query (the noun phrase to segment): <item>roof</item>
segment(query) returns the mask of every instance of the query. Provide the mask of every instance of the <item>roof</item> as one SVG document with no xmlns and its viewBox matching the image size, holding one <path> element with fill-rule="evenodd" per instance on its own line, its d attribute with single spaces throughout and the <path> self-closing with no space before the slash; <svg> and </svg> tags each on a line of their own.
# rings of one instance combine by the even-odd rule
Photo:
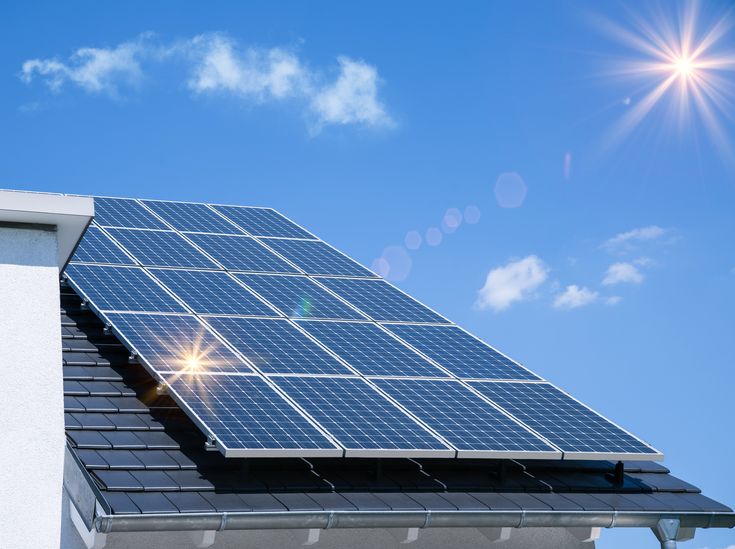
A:
<svg viewBox="0 0 735 549">
<path fill-rule="evenodd" d="M 701 494 L 698 488 L 672 475 L 666 467 L 652 462 L 626 462 L 616 475 L 615 463 L 603 461 L 555 461 L 317 458 L 282 458 L 256 459 L 228 458 L 205 448 L 205 437 L 169 396 L 158 394 L 155 381 L 116 338 L 105 332 L 103 324 L 68 286 L 61 284 L 61 314 L 66 430 L 70 451 L 99 503 L 98 516 L 105 516 L 104 529 L 146 529 L 145 523 L 136 518 L 194 516 L 215 520 L 206 524 L 224 527 L 224 517 L 322 516 L 324 524 L 312 518 L 311 527 L 333 526 L 334 517 L 352 513 L 375 520 L 404 512 L 442 524 L 441 516 L 464 516 L 467 524 L 455 521 L 450 525 L 471 525 L 481 517 L 500 517 L 510 525 L 534 525 L 541 515 L 595 514 L 602 519 L 624 524 L 627 516 L 639 518 L 628 526 L 645 525 L 642 517 L 681 516 L 683 526 L 735 526 L 735 516 L 729 508 Z M 358 517 L 348 524 L 359 525 Z"/>
</svg>

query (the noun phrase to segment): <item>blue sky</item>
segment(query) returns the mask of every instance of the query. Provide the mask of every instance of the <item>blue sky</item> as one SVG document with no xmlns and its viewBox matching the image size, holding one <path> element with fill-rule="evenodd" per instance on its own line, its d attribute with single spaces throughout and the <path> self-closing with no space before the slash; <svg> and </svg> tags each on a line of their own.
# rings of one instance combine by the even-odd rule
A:
<svg viewBox="0 0 735 549">
<path fill-rule="evenodd" d="M 725 471 L 734 453 L 732 390 L 735 385 L 732 312 L 735 307 L 735 172 L 731 150 L 735 135 L 731 94 L 714 106 L 709 124 L 704 110 L 694 108 L 685 121 L 672 106 L 678 80 L 636 125 L 630 123 L 665 73 L 621 74 L 652 55 L 619 38 L 624 32 L 643 33 L 637 19 L 664 30 L 685 4 L 557 2 L 470 3 L 461 8 L 419 3 L 333 3 L 160 3 L 7 5 L 0 8 L 0 30 L 7 46 L 0 51 L 0 187 L 273 206 L 367 265 L 373 265 L 411 293 L 662 450 L 674 473 L 699 486 L 711 497 L 735 505 L 735 479 Z M 650 547 L 654 541 L 649 531 L 604 531 L 598 547 Z M 734 16 L 723 1 L 702 4 L 695 36 Z M 703 531 L 683 547 L 719 549 L 735 544 L 734 531 Z M 735 33 L 727 29 L 710 50 L 719 59 L 732 59 Z M 718 68 L 715 83 L 732 82 L 732 65 Z"/>
</svg>

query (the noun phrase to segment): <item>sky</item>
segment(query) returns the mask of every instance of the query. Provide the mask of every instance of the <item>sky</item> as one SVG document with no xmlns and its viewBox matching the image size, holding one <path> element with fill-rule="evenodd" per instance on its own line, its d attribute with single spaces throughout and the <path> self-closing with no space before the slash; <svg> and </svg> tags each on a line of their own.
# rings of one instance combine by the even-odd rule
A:
<svg viewBox="0 0 735 549">
<path fill-rule="evenodd" d="M 732 312 L 735 307 L 735 123 L 733 116 L 735 17 L 727 0 L 700 3 L 592 2 L 564 0 L 551 2 L 439 3 L 238 2 L 4 3 L 0 9 L 0 144 L 0 188 L 272 206 L 664 452 L 667 467 L 715 499 L 735 507 L 735 479 L 728 471 L 735 449 L 732 394 L 735 383 Z M 598 548 L 654 546 L 650 531 L 616 529 L 602 532 Z M 681 547 L 723 549 L 735 545 L 735 530 L 702 531 Z"/>
</svg>

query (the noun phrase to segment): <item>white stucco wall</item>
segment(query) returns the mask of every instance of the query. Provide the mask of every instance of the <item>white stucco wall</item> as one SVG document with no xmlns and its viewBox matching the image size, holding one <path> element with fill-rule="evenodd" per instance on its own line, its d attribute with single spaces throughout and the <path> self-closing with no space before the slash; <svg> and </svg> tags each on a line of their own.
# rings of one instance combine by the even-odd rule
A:
<svg viewBox="0 0 735 549">
<path fill-rule="evenodd" d="M 63 392 L 59 311 L 59 280 L 56 232 L 0 227 L 0 386 L 2 390 L 0 401 L 0 421 L 3 433 L 3 443 L 0 447 L 0 546 L 4 549 L 43 549 L 59 547 L 64 443 Z"/>
</svg>

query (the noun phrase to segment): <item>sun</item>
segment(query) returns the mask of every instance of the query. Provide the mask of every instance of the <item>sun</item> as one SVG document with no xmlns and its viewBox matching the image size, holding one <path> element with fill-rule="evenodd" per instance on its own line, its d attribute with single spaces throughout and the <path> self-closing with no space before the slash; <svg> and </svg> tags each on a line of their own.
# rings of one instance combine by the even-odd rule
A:
<svg viewBox="0 0 735 549">
<path fill-rule="evenodd" d="M 699 2 L 693 1 L 681 4 L 681 11 L 677 13 L 667 4 L 647 18 L 630 11 L 630 24 L 624 26 L 608 20 L 599 20 L 601 28 L 629 50 L 631 54 L 620 60 L 610 74 L 621 83 L 628 82 L 631 88 L 622 103 L 626 107 L 625 112 L 610 131 L 606 145 L 617 145 L 627 137 L 655 111 L 665 114 L 659 119 L 667 123 L 674 122 L 685 135 L 695 124 L 701 125 L 709 135 L 713 143 L 727 156 L 732 156 L 732 149 L 725 123 L 732 120 L 735 109 L 735 49 L 732 37 L 732 11 L 718 17 L 709 17 L 709 24 L 702 23 L 702 10 Z"/>
</svg>

